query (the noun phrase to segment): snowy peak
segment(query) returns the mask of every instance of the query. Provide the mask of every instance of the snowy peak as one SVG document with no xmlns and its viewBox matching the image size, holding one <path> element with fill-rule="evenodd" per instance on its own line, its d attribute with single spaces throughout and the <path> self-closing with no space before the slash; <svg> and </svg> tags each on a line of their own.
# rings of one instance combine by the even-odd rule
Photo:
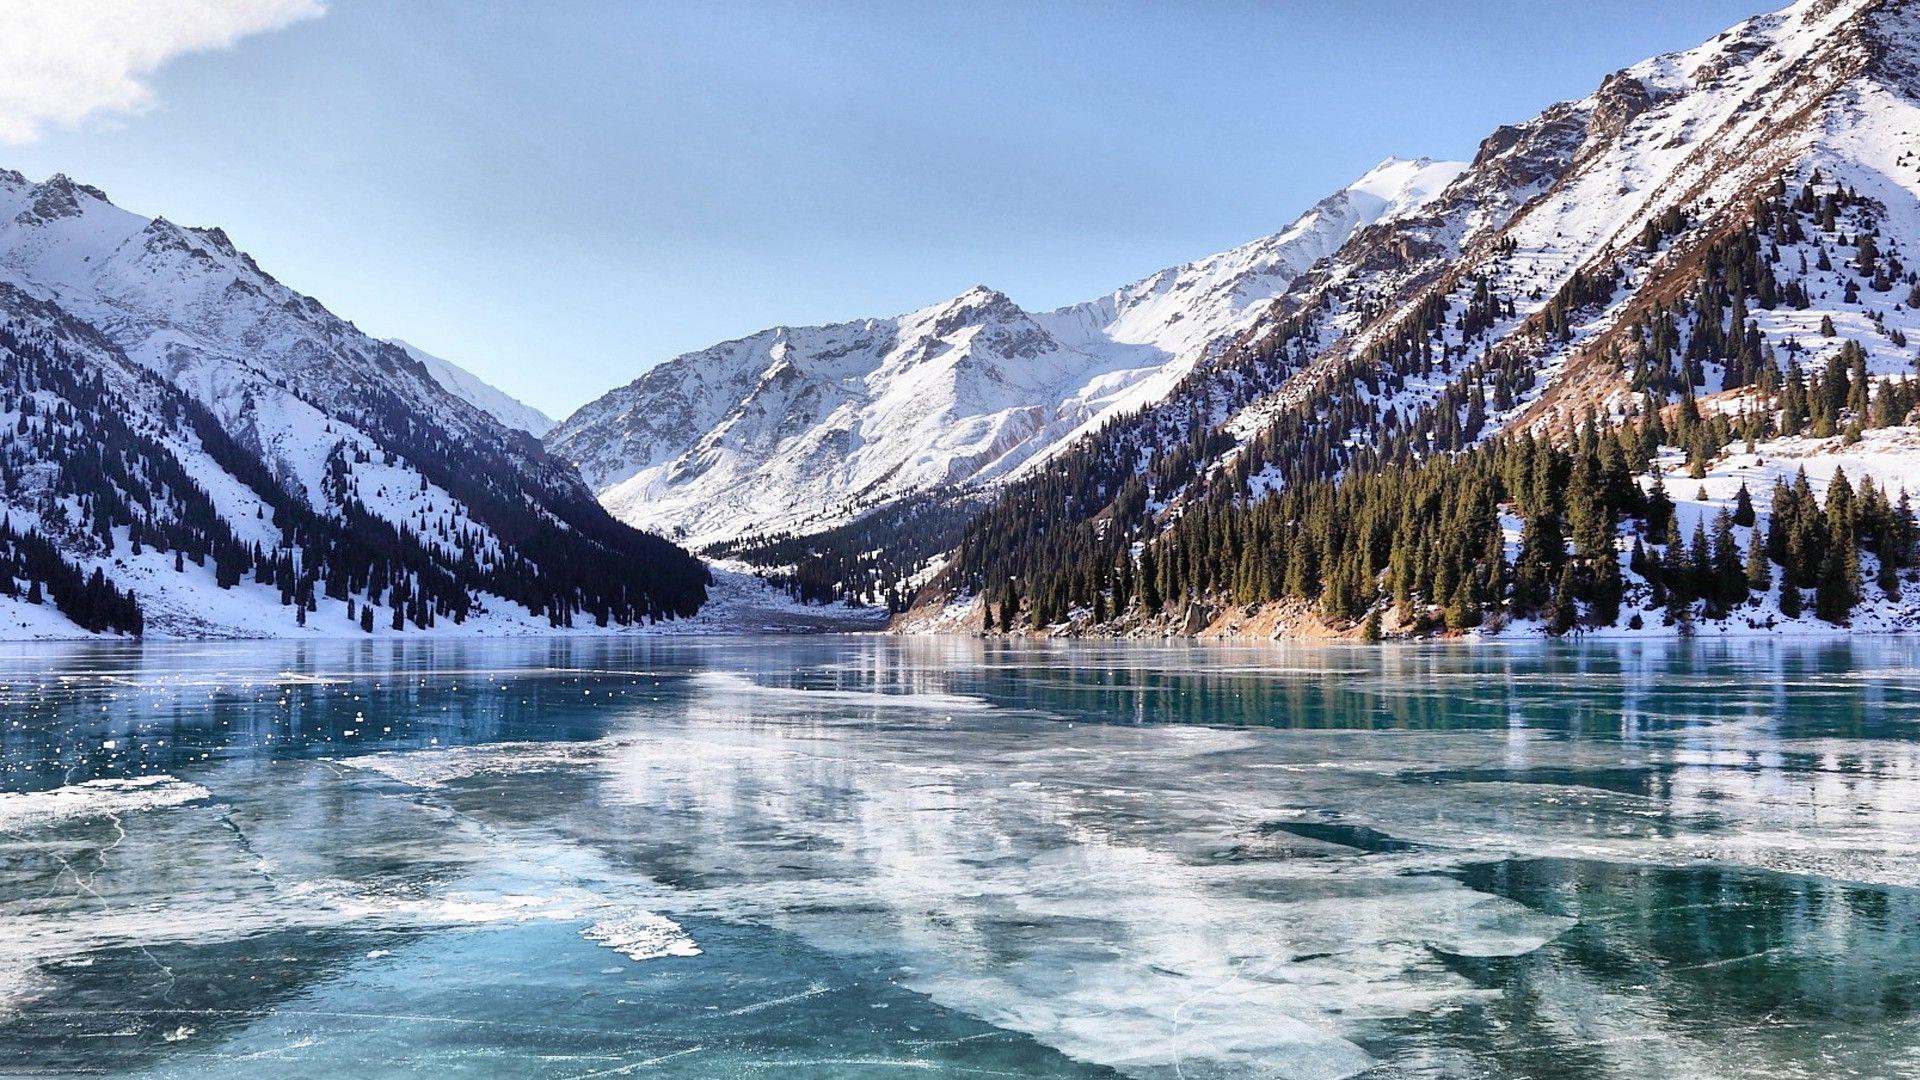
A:
<svg viewBox="0 0 1920 1080">
<path fill-rule="evenodd" d="M 65 174 L 56 174 L 45 182 L 32 187 L 27 193 L 27 204 L 15 217 L 16 222 L 25 225 L 42 224 L 63 218 L 76 217 L 82 213 L 80 201 L 83 196 L 95 196 L 98 201 L 104 201 L 104 194 L 93 191 L 81 191 Z"/>
<path fill-rule="evenodd" d="M 1417 213 L 1467 167 L 1464 163 L 1389 157 L 1350 185 L 1321 200 L 1281 232 L 1199 260 L 1159 272 L 1096 301 L 1061 309 L 1049 315 L 1049 324 L 1065 339 L 1077 344 L 1146 345 L 1190 368 L 1194 352 L 1244 327 L 1254 315 L 1308 269 L 1337 252 L 1358 229 Z"/>
<path fill-rule="evenodd" d="M 1060 405 L 1106 361 L 1064 347 L 1004 293 L 982 286 L 901 316 L 813 327 L 781 327 L 675 359 L 575 414 L 549 435 L 549 447 L 576 464 L 618 514 L 699 542 L 841 518 L 902 494 L 1006 471 L 1048 443 L 1041 433 L 1085 419 L 1078 407 Z"/>
<path fill-rule="evenodd" d="M 1338 395 L 1356 376 L 1350 366 L 1388 348 L 1424 310 L 1474 311 L 1467 342 L 1454 326 L 1446 336 L 1450 379 L 1432 378 L 1428 388 L 1393 405 L 1401 410 L 1434 404 L 1446 384 L 1463 393 L 1456 355 L 1474 355 L 1529 329 L 1577 275 L 1627 273 L 1616 261 L 1626 256 L 1638 275 L 1659 270 L 1638 249 L 1647 229 L 1673 217 L 1730 224 L 1782 173 L 1803 176 L 1819 160 L 1863 192 L 1900 175 L 1899 150 L 1916 127 L 1893 119 L 1910 107 L 1892 99 L 1911 96 L 1914 40 L 1920 37 L 1911 0 L 1817 0 L 1745 21 L 1695 48 L 1651 58 L 1606 77 L 1592 95 L 1550 106 L 1530 120 L 1498 128 L 1484 140 L 1471 165 L 1418 208 L 1360 229 L 1321 272 L 1301 276 L 1249 329 L 1247 346 L 1233 361 L 1236 438 L 1249 438 L 1280 414 Z M 1557 400 L 1569 387 L 1563 368 L 1581 374 L 1577 348 L 1529 388 L 1530 396 Z M 1712 231 L 1691 230 L 1681 248 Z"/>
<path fill-rule="evenodd" d="M 1659 379 L 1642 359 L 1657 326 L 1690 324 L 1700 268 L 1728 257 L 1714 246 L 1753 227 L 1755 207 L 1791 191 L 1795 199 L 1864 200 L 1873 212 L 1795 252 L 1786 224 L 1768 225 L 1760 245 L 1777 281 L 1803 277 L 1866 229 L 1900 259 L 1920 237 L 1920 5 L 1910 0 L 1813 0 L 1748 20 L 1693 49 L 1650 58 L 1606 77 L 1593 93 L 1489 134 L 1469 167 L 1411 200 L 1418 204 L 1356 229 L 1338 253 L 1294 281 L 1217 362 L 1123 436 L 1158 446 L 1182 437 L 1200 405 L 1227 411 L 1235 469 L 1273 470 L 1261 484 L 1284 483 L 1293 446 L 1369 447 L 1390 455 L 1457 447 L 1513 427 L 1566 427 L 1590 408 L 1620 416 Z M 1852 332 L 1900 351 L 1910 333 L 1904 300 L 1913 281 L 1882 281 L 1884 297 L 1822 269 L 1795 284 L 1803 311 L 1838 303 L 1824 335 L 1821 319 L 1784 312 L 1777 289 L 1734 308 L 1744 325 L 1721 331 L 1729 338 L 1830 358 Z M 1709 345 L 1694 345 L 1687 380 L 1700 394 L 1720 390 L 1724 379 Z M 1328 202 L 1389 199 L 1397 163 L 1389 160 L 1375 176 Z M 1906 370 L 1912 357 L 1889 356 L 1870 369 Z M 1748 266 L 1731 280 L 1751 287 L 1761 272 Z M 1736 386 L 1750 359 L 1733 363 Z M 1822 190 L 1802 194 L 1817 176 Z"/>
<path fill-rule="evenodd" d="M 183 227 L 163 217 L 147 218 L 111 204 L 103 192 L 60 175 L 34 185 L 15 172 L 0 173 L 0 277 L 53 300 L 84 321 L 105 328 L 129 357 L 187 385 L 203 385 L 211 408 L 230 416 L 239 399 L 218 392 L 222 368 L 242 369 L 267 378 L 326 412 L 373 406 L 364 388 L 396 383 L 401 396 L 472 437 L 496 438 L 497 424 L 539 436 L 552 421 L 442 359 L 370 338 L 316 300 L 286 287 L 239 249 L 221 228 Z"/>
<path fill-rule="evenodd" d="M 1458 162 L 1437 162 L 1430 158 L 1406 159 L 1389 157 L 1341 192 L 1356 203 L 1363 199 L 1378 201 L 1378 209 L 1366 209 L 1361 212 L 1369 222 L 1398 218 L 1418 211 L 1464 171 L 1466 164 Z"/>
</svg>

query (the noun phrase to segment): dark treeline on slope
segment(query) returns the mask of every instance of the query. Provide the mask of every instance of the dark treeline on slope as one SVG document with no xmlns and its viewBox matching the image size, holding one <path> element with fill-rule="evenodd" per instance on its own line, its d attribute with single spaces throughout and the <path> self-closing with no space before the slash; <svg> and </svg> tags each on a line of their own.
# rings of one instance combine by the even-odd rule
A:
<svg viewBox="0 0 1920 1080">
<path fill-rule="evenodd" d="M 1589 415 L 1574 451 L 1527 437 L 1476 448 L 1490 412 L 1514 408 L 1534 386 L 1537 353 L 1567 342 L 1580 315 L 1611 302 L 1621 276 L 1616 265 L 1578 272 L 1507 340 L 1492 346 L 1486 332 L 1514 307 L 1478 277 L 1427 295 L 1367 347 L 1323 371 L 1240 450 L 1213 421 L 1225 414 L 1200 390 L 1109 426 L 1063 455 L 1054 469 L 1010 486 L 966 531 L 940 588 L 985 596 L 995 625 L 1050 625 L 1077 609 L 1099 620 L 1195 598 L 1312 599 L 1333 619 L 1359 619 L 1388 597 L 1417 625 L 1423 608 L 1444 611 L 1448 625 L 1474 625 L 1491 611 L 1544 618 L 1553 629 L 1612 621 L 1624 585 L 1616 560 L 1605 559 L 1619 523 L 1634 521 L 1632 567 L 1676 618 L 1694 601 L 1718 618 L 1781 570 L 1788 584 L 1780 603 L 1790 616 L 1813 588 L 1819 615 L 1840 621 L 1859 599 L 1859 552 L 1877 555 L 1881 588 L 1897 591 L 1897 569 L 1912 564 L 1911 516 L 1868 483 L 1856 494 L 1842 475 L 1822 508 L 1804 483 L 1783 489 L 1765 545 L 1739 546 L 1730 523 L 1705 523 L 1694 537 L 1669 536 L 1670 513 L 1631 481 L 1662 444 L 1682 447 L 1694 477 L 1731 443 L 1794 434 L 1858 438 L 1864 428 L 1907 423 L 1918 395 L 1911 379 L 1870 380 L 1860 345 L 1843 341 L 1815 371 L 1801 368 L 1802 342 L 1769 343 L 1748 316 L 1755 309 L 1810 306 L 1805 260 L 1780 249 L 1814 242 L 1814 267 L 1844 277 L 1843 302 L 1857 302 L 1860 290 L 1909 290 L 1920 300 L 1916 276 L 1878 242 L 1869 203 L 1816 175 L 1794 195 L 1780 182 L 1753 203 L 1744 225 L 1699 243 L 1684 265 L 1691 281 L 1681 300 L 1645 308 L 1601 355 L 1641 395 L 1640 420 L 1605 430 Z M 1266 372 L 1256 382 L 1269 386 L 1306 366 L 1297 343 L 1315 341 L 1312 309 L 1229 351 L 1228 362 Z M 1503 504 L 1526 521 L 1519 558 L 1503 561 L 1495 522 Z M 1639 245 L 1655 252 L 1693 224 L 1675 211 L 1650 223 Z M 1696 393 L 1747 389 L 1741 413 L 1702 412 Z M 1442 388 L 1409 412 L 1398 396 L 1413 379 Z M 1537 469 L 1559 481 L 1546 493 L 1529 479 Z"/>
<path fill-rule="evenodd" d="M 239 445 L 205 407 L 146 370 L 130 364 L 115 365 L 130 388 L 111 386 L 102 370 L 43 332 L 0 326 L 0 411 L 8 420 L 0 436 L 0 495 L 37 521 L 11 521 L 0 548 L 17 581 L 0 575 L 0 589 L 34 600 L 46 595 L 83 628 L 138 633 L 145 623 L 136 600 L 97 571 L 76 587 L 55 571 L 59 548 L 95 556 L 171 552 L 174 572 L 211 565 L 218 587 L 231 588 L 247 579 L 276 589 L 294 621 L 304 624 L 322 595 L 346 602 L 349 616 L 362 630 L 373 630 L 377 605 L 393 630 L 462 621 L 473 611 L 475 590 L 505 596 L 564 626 L 583 614 L 601 625 L 692 613 L 704 597 L 705 571 L 692 557 L 662 540 L 617 525 L 593 531 L 594 515 L 578 514 L 579 534 L 539 519 L 538 508 L 507 506 L 511 484 L 466 485 L 490 499 L 495 522 L 480 528 L 473 519 L 395 525 L 371 513 L 356 496 L 344 442 L 329 459 L 327 485 L 345 509 L 341 515 L 321 514 L 282 486 L 259 458 Z M 270 544 L 243 541 L 217 510 L 207 492 L 163 439 L 198 448 L 256 495 L 277 539 Z M 63 325 L 94 351 L 113 347 L 76 323 Z M 516 520 L 524 548 L 502 543 L 501 520 Z M 12 304 L 34 304 L 15 293 Z"/>
<path fill-rule="evenodd" d="M 449 437 L 449 428 L 424 417 L 418 403 L 405 399 L 389 384 L 358 385 L 355 398 L 330 403 L 328 411 L 352 423 L 466 507 L 474 522 L 491 532 L 504 550 L 492 562 L 480 561 L 479 586 L 547 617 L 554 626 L 573 626 L 580 615 L 601 626 L 692 615 L 705 601 L 709 574 L 698 559 L 662 537 L 626 526 L 611 517 L 569 467 L 548 456 L 536 439 L 519 432 L 505 432 L 509 442 Z M 412 363 L 394 346 L 389 357 L 395 364 Z"/>
<path fill-rule="evenodd" d="M 1630 567 L 1646 586 L 1637 601 L 1669 622 L 1684 619 L 1697 602 L 1706 618 L 1721 618 L 1781 581 L 1780 606 L 1789 617 L 1800 614 L 1802 602 L 1827 621 L 1842 622 L 1862 596 L 1862 553 L 1874 555 L 1880 589 L 1898 596 L 1898 570 L 1915 565 L 1916 523 L 1904 493 L 1893 502 L 1867 478 L 1857 489 L 1839 472 L 1821 503 L 1803 474 L 1770 493 L 1772 512 L 1767 528 L 1758 530 L 1751 494 L 1743 490 L 1734 508 L 1681 529 L 1662 481 L 1644 490 L 1632 476 L 1660 435 L 1651 421 L 1606 431 L 1586 427 L 1571 448 L 1525 436 L 1421 463 L 1302 485 L 1265 500 L 1196 509 L 1173 524 L 1134 566 L 1118 565 L 1106 594 L 1088 588 L 1091 611 L 1157 610 L 1198 597 L 1247 604 L 1289 599 L 1316 601 L 1327 619 L 1352 624 L 1388 607 L 1413 631 L 1474 628 L 1490 618 L 1538 618 L 1553 632 L 1617 624 L 1628 596 L 1618 545 L 1622 524 L 1631 538 Z M 1077 600 L 1071 587 L 1058 584 L 1027 607 L 1035 626 L 1058 621 Z M 1503 506 L 1524 521 L 1517 553 L 1507 559 L 1499 514 Z"/>
<path fill-rule="evenodd" d="M 979 497 L 948 488 L 930 490 L 880 508 L 856 520 L 818 533 L 799 535 L 788 532 L 750 536 L 713 546 L 706 553 L 719 558 L 736 558 L 762 569 L 763 576 L 798 600 L 811 603 L 845 602 L 859 606 L 882 605 L 895 614 L 905 610 L 912 596 L 910 579 L 933 559 L 951 550 L 983 503 Z"/>
<path fill-rule="evenodd" d="M 994 505 L 971 523 L 937 589 L 993 594 L 1009 583 L 1043 583 L 1087 565 L 1110 565 L 1135 542 L 1150 537 L 1169 502 L 1238 497 L 1408 461 L 1420 455 L 1462 449 L 1480 436 L 1491 398 L 1503 408 L 1534 387 L 1534 371 L 1516 351 L 1487 348 L 1497 318 L 1513 315 L 1514 301 L 1491 291 L 1486 277 L 1469 282 L 1457 311 L 1441 292 L 1419 302 L 1393 331 L 1364 351 L 1329 365 L 1314 366 L 1336 293 L 1282 318 L 1267 331 L 1229 346 L 1217 360 L 1189 374 L 1164 402 L 1110 423 L 1059 455 L 1051 467 L 1008 486 Z M 1291 406 L 1280 409 L 1230 458 L 1237 440 L 1218 426 L 1226 417 L 1297 379 Z M 1411 417 L 1385 401 L 1437 373 L 1459 378 Z M 1370 317 L 1382 313 L 1376 302 L 1355 298 L 1355 309 Z"/>
<path fill-rule="evenodd" d="M 144 629 L 143 613 L 132 591 L 120 592 L 98 568 L 89 573 L 64 558 L 54 543 L 34 530 L 16 530 L 9 520 L 0 520 L 0 596 L 23 599 L 32 604 L 48 603 L 80 627 L 91 632 L 123 633 L 138 636 Z"/>
</svg>

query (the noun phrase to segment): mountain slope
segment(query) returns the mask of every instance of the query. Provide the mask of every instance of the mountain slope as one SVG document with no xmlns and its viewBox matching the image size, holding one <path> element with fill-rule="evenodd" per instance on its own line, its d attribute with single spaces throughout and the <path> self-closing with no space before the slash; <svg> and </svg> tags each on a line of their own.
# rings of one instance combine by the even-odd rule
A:
<svg viewBox="0 0 1920 1080">
<path fill-rule="evenodd" d="M 1282 233 L 1158 274 L 1090 302 L 1035 315 L 985 286 L 903 316 L 818 327 L 778 328 L 671 360 L 580 410 L 548 434 L 548 447 L 575 463 L 617 517 L 702 545 L 755 533 L 819 531 L 883 504 L 942 487 L 974 487 L 1017 474 L 1057 445 L 1114 415 L 1154 400 L 1311 265 L 1339 247 L 1356 228 L 1414 211 L 1459 170 L 1458 164 L 1390 160 L 1314 207 Z"/>
<path fill-rule="evenodd" d="M 345 611 L 376 606 L 378 627 L 569 625 L 577 614 L 620 623 L 693 612 L 702 598 L 706 571 L 682 551 L 610 520 L 570 468 L 548 456 L 537 441 L 444 389 L 427 367 L 397 346 L 375 340 L 269 276 L 217 230 L 186 229 L 119 210 L 101 192 L 58 176 L 40 184 L 0 171 L 0 319 L 8 335 L 0 362 L 19 413 L 6 447 L 5 510 L 66 553 L 162 611 L 146 628 L 173 634 L 297 633 L 327 603 L 340 609 L 332 632 L 356 632 Z M 166 549 L 221 562 L 220 579 L 206 584 L 169 558 L 161 585 L 125 555 L 134 531 L 176 534 Z M 77 467 L 98 444 L 124 466 L 102 477 Z M 46 389 L 40 374 L 60 369 L 66 390 Z M 181 471 L 212 503 L 182 489 Z M 258 591 L 266 604 L 231 600 Z"/>
<path fill-rule="evenodd" d="M 389 343 L 398 346 L 412 359 L 420 363 L 441 387 L 455 396 L 483 410 L 508 428 L 526 432 L 536 437 L 544 436 L 555 424 L 554 420 L 541 411 L 514 398 L 452 362 L 430 354 L 400 339 L 388 339 Z"/>
<path fill-rule="evenodd" d="M 1417 213 L 1357 231 L 1336 256 L 1296 280 L 1237 342 L 1197 367 L 1158 404 L 1063 451 L 1053 473 L 1012 486 L 968 531 L 929 603 L 1015 581 L 1023 617 L 1113 606 L 1112 581 L 1137 570 L 1129 550 L 1190 515 L 1334 480 L 1402 469 L 1523 432 L 1560 440 L 1592 427 L 1635 432 L 1628 463 L 1643 471 L 1679 459 L 1705 479 L 1734 456 L 1734 433 L 1757 450 L 1812 461 L 1869 427 L 1908 428 L 1916 277 L 1901 261 L 1920 240 L 1920 17 L 1912 0 L 1808 0 L 1745 22 L 1696 49 L 1651 59 L 1607 78 L 1594 94 L 1491 134 L 1470 167 Z M 1286 545 L 1331 542 L 1287 581 L 1249 555 L 1244 576 L 1289 597 L 1320 601 L 1334 578 L 1329 613 L 1348 614 L 1387 570 L 1374 561 L 1416 556 L 1301 523 Z M 1483 551 L 1469 556 L 1478 604 L 1522 618 L 1539 597 Z M 1642 543 L 1664 559 L 1677 539 L 1651 531 L 1639 502 L 1615 490 Z M 1256 521 L 1228 515 L 1209 517 L 1236 539 L 1206 533 L 1188 540 L 1232 550 Z M 1529 502 L 1502 480 L 1510 514 L 1571 513 L 1562 496 Z M 1866 456 L 1862 464 L 1891 492 L 1907 478 L 1899 455 Z M 1576 558 L 1575 591 L 1609 575 L 1597 550 Z M 1728 506 L 1732 491 L 1714 490 L 1688 521 Z M 1530 550 L 1559 568 L 1564 552 L 1540 538 Z M 1859 540 L 1848 519 L 1835 524 L 1835 544 Z M 1437 611 L 1461 579 L 1455 572 L 1444 594 L 1424 598 Z M 1535 531 L 1549 539 L 1566 524 L 1549 518 Z"/>
</svg>

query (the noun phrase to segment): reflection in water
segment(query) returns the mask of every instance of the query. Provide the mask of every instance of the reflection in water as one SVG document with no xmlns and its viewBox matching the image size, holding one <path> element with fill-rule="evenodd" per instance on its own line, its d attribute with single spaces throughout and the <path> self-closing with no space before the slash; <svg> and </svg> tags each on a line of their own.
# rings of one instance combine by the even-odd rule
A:
<svg viewBox="0 0 1920 1080">
<path fill-rule="evenodd" d="M 17 646 L 0 657 L 0 1059 L 26 1070 L 241 1076 L 450 1071 L 480 1075 L 951 1074 L 1195 1076 L 1899 1076 L 1920 1070 L 1912 987 L 1920 970 L 1920 705 L 1907 642 L 1729 642 L 1357 649 L 871 639 L 609 640 L 113 647 Z"/>
</svg>

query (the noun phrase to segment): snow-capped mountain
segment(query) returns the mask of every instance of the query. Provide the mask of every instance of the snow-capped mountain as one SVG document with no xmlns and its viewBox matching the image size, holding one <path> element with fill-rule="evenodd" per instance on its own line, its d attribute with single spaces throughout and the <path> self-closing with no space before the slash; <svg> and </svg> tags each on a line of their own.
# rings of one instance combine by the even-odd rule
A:
<svg viewBox="0 0 1920 1080">
<path fill-rule="evenodd" d="M 485 411 L 507 427 L 526 432 L 536 437 L 544 436 L 555 425 L 555 421 L 543 412 L 513 397 L 452 362 L 426 352 L 402 339 L 387 339 L 389 343 L 399 347 L 411 358 L 420 363 L 441 387 L 455 396 Z"/>
<path fill-rule="evenodd" d="M 1490 134 L 1467 171 L 1419 212 L 1357 231 L 1338 255 L 1296 281 L 1212 367 L 1165 400 L 1163 423 L 1195 396 L 1230 403 L 1225 429 L 1241 446 L 1255 441 L 1281 418 L 1301 412 L 1351 417 L 1333 404 L 1351 405 L 1372 423 L 1419 421 L 1458 429 L 1475 386 L 1492 398 L 1476 438 L 1554 418 L 1567 424 L 1588 406 L 1628 409 L 1641 390 L 1619 359 L 1638 316 L 1680 299 L 1708 246 L 1749 223 L 1755 202 L 1782 184 L 1796 192 L 1817 176 L 1828 191 L 1860 193 L 1871 206 L 1869 227 L 1895 247 L 1920 241 L 1920 111 L 1915 104 L 1919 52 L 1913 0 L 1803 0 L 1788 9 L 1750 19 L 1692 50 L 1656 57 L 1609 76 L 1594 93 Z M 1804 280 L 1807 307 L 1749 304 L 1745 314 L 1768 341 L 1823 357 L 1858 330 L 1880 374 L 1911 370 L 1897 331 L 1909 311 L 1904 288 L 1849 301 L 1840 275 L 1796 265 L 1847 238 L 1843 229 L 1798 250 L 1776 241 L 1789 258 L 1780 275 Z M 1810 343 L 1824 314 L 1842 331 Z M 1714 382 L 1695 384 L 1702 394 L 1722 390 L 1712 361 Z M 1411 340 L 1416 370 L 1405 369 Z"/>
<path fill-rule="evenodd" d="M 58 175 L 40 184 L 0 170 L 0 364 L 11 434 L 0 433 L 6 467 L 1 495 L 18 582 L 0 579 L 0 599 L 25 596 L 24 544 L 50 589 L 55 551 L 72 571 L 104 579 L 95 593 L 132 591 L 148 629 L 175 633 L 260 634 L 378 630 L 569 625 L 578 615 L 618 622 L 689 613 L 701 602 L 706 572 L 683 551 L 610 520 L 569 466 L 548 456 L 537 440 L 441 385 L 444 375 L 398 346 L 374 339 L 268 275 L 217 229 L 190 229 L 120 210 L 98 190 Z M 0 616 L 0 635 L 38 631 L 39 614 Z"/>
<path fill-rule="evenodd" d="M 1299 276 L 1365 226 L 1415 213 L 1464 167 L 1460 164 L 1389 159 L 1348 187 L 1323 200 L 1278 234 L 1157 274 L 1092 301 L 1036 315 L 984 285 L 907 315 L 817 327 L 777 328 L 673 359 L 579 410 L 547 435 L 548 447 L 576 464 L 615 516 L 697 545 L 756 533 L 818 530 L 899 498 L 941 487 L 976 487 L 1016 475 L 1064 441 L 1164 395 L 1209 352 L 1226 342 Z"/>
<path fill-rule="evenodd" d="M 1732 504 L 1740 478 L 1764 486 L 1805 466 L 1818 491 L 1843 457 L 1848 478 L 1896 494 L 1915 478 L 1910 449 L 1920 436 L 1905 380 L 1915 372 L 1920 290 L 1911 255 L 1920 244 L 1920 4 L 1912 0 L 1807 0 L 1745 21 L 1697 48 L 1649 59 L 1607 77 L 1594 93 L 1490 134 L 1467 169 L 1416 211 L 1357 229 L 1334 256 L 1298 277 L 1227 347 L 1210 354 L 1150 409 L 1072 444 L 1066 476 L 1013 485 L 971 529 L 931 601 L 986 588 L 1023 566 L 1065 566 L 1059 578 L 1021 583 L 1061 610 L 1092 602 L 1085 586 L 1122 559 L 1112 548 L 1177 519 L 1184 505 L 1232 503 L 1307 483 L 1429 460 L 1523 431 L 1560 439 L 1585 424 L 1616 425 L 1661 412 L 1690 442 L 1638 450 L 1648 466 L 1681 464 L 1701 482 L 1670 485 L 1682 523 L 1709 521 Z M 1863 586 L 1863 625 L 1920 626 L 1920 616 L 1892 580 Z M 1745 551 L 1773 527 L 1764 508 L 1731 533 Z M 1779 585 L 1755 618 L 1761 625 L 1797 625 L 1777 608 Z M 1640 569 L 1622 569 L 1630 591 L 1658 592 Z M 1663 559 L 1668 541 L 1641 537 Z M 1289 585 L 1311 593 L 1311 576 Z"/>
</svg>

